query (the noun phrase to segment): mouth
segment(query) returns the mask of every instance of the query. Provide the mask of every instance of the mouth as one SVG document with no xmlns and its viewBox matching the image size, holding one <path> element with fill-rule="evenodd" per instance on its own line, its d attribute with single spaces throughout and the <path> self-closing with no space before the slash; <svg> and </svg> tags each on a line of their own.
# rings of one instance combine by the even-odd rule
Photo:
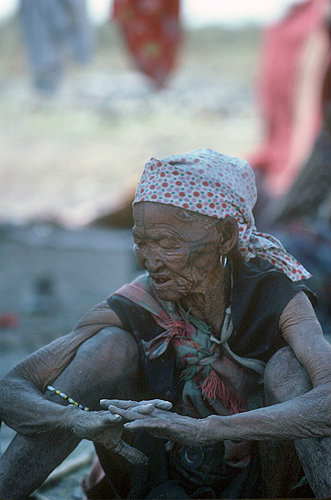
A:
<svg viewBox="0 0 331 500">
<path fill-rule="evenodd" d="M 151 280 L 153 285 L 156 289 L 159 289 L 165 286 L 169 283 L 170 280 L 169 277 L 165 276 L 156 276 L 150 275 Z"/>
</svg>

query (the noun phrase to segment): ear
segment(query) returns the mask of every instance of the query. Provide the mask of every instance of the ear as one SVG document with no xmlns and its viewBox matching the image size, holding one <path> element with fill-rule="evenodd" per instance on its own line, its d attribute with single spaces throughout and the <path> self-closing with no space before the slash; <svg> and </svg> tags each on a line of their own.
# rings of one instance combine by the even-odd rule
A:
<svg viewBox="0 0 331 500">
<path fill-rule="evenodd" d="M 238 233 L 239 235 L 238 225 L 236 221 L 233 217 L 227 217 L 219 221 L 218 228 L 218 233 L 219 241 L 218 239 L 219 250 L 220 254 L 225 255 L 229 254 L 234 247 L 236 247 L 238 240 Z"/>
</svg>

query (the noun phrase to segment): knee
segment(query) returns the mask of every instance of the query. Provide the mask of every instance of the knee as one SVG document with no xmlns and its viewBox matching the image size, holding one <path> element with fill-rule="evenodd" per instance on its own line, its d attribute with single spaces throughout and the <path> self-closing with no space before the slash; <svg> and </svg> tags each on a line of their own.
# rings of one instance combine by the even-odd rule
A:
<svg viewBox="0 0 331 500">
<path fill-rule="evenodd" d="M 307 373 L 296 357 L 292 349 L 288 346 L 277 351 L 270 359 L 265 367 L 264 378 L 264 384 L 266 403 L 269 404 L 274 404 L 289 400 L 301 394 L 303 394 L 311 389 L 311 384 Z"/>
<path fill-rule="evenodd" d="M 90 363 L 94 367 L 98 366 L 98 374 L 104 369 L 114 377 L 121 376 L 123 372 L 130 370 L 137 365 L 138 359 L 138 350 L 136 342 L 131 334 L 120 328 L 112 326 L 113 327 L 105 327 L 96 334 L 81 345 L 78 350 L 75 360 L 83 360 Z"/>
<path fill-rule="evenodd" d="M 70 364 L 53 383 L 54 387 L 58 388 L 80 403 L 91 408 L 97 408 L 99 399 L 103 398 L 110 399 L 122 395 L 127 391 L 131 391 L 137 379 L 139 366 L 139 358 L 137 345 L 131 334 L 116 327 L 107 327 L 82 344 Z"/>
</svg>

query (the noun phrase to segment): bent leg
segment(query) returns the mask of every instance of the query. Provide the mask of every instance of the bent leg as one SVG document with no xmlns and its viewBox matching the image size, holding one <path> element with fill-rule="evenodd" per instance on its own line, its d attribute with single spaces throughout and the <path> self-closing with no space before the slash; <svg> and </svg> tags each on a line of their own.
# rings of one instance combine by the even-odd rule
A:
<svg viewBox="0 0 331 500">
<path fill-rule="evenodd" d="M 99 400 L 105 398 L 137 398 L 136 388 L 138 376 L 138 355 L 136 343 L 130 334 L 116 327 L 110 327 L 104 329 L 83 344 L 79 349 L 75 357 L 58 378 L 53 382 L 53 386 L 69 395 L 75 400 L 92 409 L 99 409 Z M 59 428 L 31 436 L 25 436 L 17 434 L 0 460 L 0 497 L 7 499 L 16 499 L 25 497 L 40 486 L 53 469 L 60 464 L 77 445 L 80 439 L 67 429 L 59 421 Z M 48 395 L 48 399 L 63 405 L 67 402 L 60 397 Z M 40 404 L 47 404 L 44 397 L 40 395 Z M 20 401 L 15 401 L 18 406 Z"/>
<path fill-rule="evenodd" d="M 102 330 L 80 346 L 75 357 L 63 372 L 52 384 L 57 389 L 67 394 L 81 404 L 93 410 L 100 410 L 99 399 L 113 399 L 115 394 L 120 399 L 128 399 L 137 397 L 136 391 L 139 386 L 138 373 L 138 349 L 135 341 L 131 334 L 117 327 L 109 327 Z M 52 400 L 62 403 L 62 398 L 53 395 Z"/>
<path fill-rule="evenodd" d="M 57 429 L 51 433 L 44 433 L 34 436 L 24 436 L 17 433 L 7 449 L 0 459 L 0 497 L 9 500 L 20 499 L 25 498 L 40 486 L 54 468 L 58 466 L 74 449 L 78 444 L 80 440 L 74 437 L 70 432 Z"/>
<path fill-rule="evenodd" d="M 309 378 L 305 370 L 299 362 L 290 347 L 286 347 L 279 350 L 269 361 L 265 370 L 265 390 L 266 404 L 268 405 L 280 403 L 294 398 L 309 391 L 312 386 Z M 316 497 L 323 497 L 330 496 L 331 490 L 331 438 L 326 437 L 324 438 L 316 438 L 298 439 L 294 441 L 295 449 L 309 484 Z M 279 447 L 286 451 L 292 463 L 291 471 L 296 470 L 295 459 L 291 451 L 291 442 L 280 442 L 273 445 Z"/>
</svg>

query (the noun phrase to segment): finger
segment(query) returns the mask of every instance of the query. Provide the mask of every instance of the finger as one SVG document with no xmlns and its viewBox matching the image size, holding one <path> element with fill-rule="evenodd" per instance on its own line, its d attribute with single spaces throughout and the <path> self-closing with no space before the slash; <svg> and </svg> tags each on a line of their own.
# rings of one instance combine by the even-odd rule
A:
<svg viewBox="0 0 331 500">
<path fill-rule="evenodd" d="M 158 422 L 154 419 L 150 418 L 151 419 L 147 418 L 146 419 L 142 419 L 131 421 L 133 422 L 128 422 L 124 424 L 124 428 L 129 431 L 133 431 L 145 429 L 148 430 L 159 430 L 164 429 L 164 426 Z"/>
<path fill-rule="evenodd" d="M 159 424 L 155 424 L 155 421 L 151 419 L 148 422 L 146 418 L 145 420 L 138 420 L 124 424 L 125 429 L 130 432 L 135 432 L 141 430 L 148 432 L 152 436 L 163 439 L 167 438 L 168 439 L 172 439 L 174 438 L 173 434 L 168 431 L 164 426 Z"/>
<path fill-rule="evenodd" d="M 122 409 L 128 409 L 133 407 L 139 405 L 139 402 L 135 401 L 128 400 L 110 399 L 112 400 L 107 399 L 103 399 L 101 400 L 100 401 L 100 406 L 103 408 L 108 409 L 109 406 L 115 406 Z"/>
<path fill-rule="evenodd" d="M 114 452 L 119 454 L 120 455 L 132 464 L 137 465 L 147 465 L 148 461 L 148 458 L 140 451 L 133 447 L 132 447 L 123 441 L 121 441 L 120 446 L 118 451 L 115 447 Z"/>
<path fill-rule="evenodd" d="M 122 417 L 118 415 L 114 415 L 107 412 L 81 412 L 76 418 L 72 425 L 72 431 L 78 436 L 85 439 L 89 439 L 93 440 L 101 432 L 106 431 L 112 427 L 117 426 L 122 422 Z"/>
<path fill-rule="evenodd" d="M 136 406 L 132 408 L 131 407 L 131 411 L 137 412 L 137 413 L 145 415 L 151 414 L 155 409 L 155 406 L 152 404 L 148 403 L 148 404 Z"/>
<path fill-rule="evenodd" d="M 144 418 L 142 414 L 137 412 L 130 409 L 127 410 L 119 408 L 115 406 L 110 406 L 108 407 L 108 411 L 115 415 L 119 415 L 120 416 L 124 419 L 129 421 L 132 420 Z"/>
<path fill-rule="evenodd" d="M 122 421 L 122 417 L 119 414 L 115 413 L 103 412 L 105 413 L 101 415 L 97 415 L 99 422 L 95 422 L 98 424 L 96 425 L 101 425 L 102 427 L 106 427 L 110 424 L 113 424 L 118 423 Z"/>
<path fill-rule="evenodd" d="M 127 400 L 111 399 L 112 400 L 106 399 L 101 399 L 100 402 L 100 406 L 107 409 L 109 405 L 118 407 L 123 409 L 127 409 L 139 406 L 145 406 L 146 404 L 150 404 L 159 409 L 170 410 L 172 407 L 172 403 L 168 401 L 159 399 L 146 400 L 138 401 Z"/>
<path fill-rule="evenodd" d="M 148 403 L 153 404 L 156 408 L 166 410 L 170 410 L 172 407 L 172 403 L 168 401 L 159 399 L 152 399 L 154 400 L 144 401 L 144 403 Z"/>
<path fill-rule="evenodd" d="M 108 411 L 112 412 L 113 414 L 120 413 L 120 410 L 127 411 L 136 412 L 142 414 L 148 414 L 152 413 L 155 409 L 156 407 L 152 404 L 148 402 L 149 403 L 143 404 L 139 403 L 139 405 L 126 408 L 122 407 L 127 405 L 125 405 L 109 404 L 107 407 Z M 107 400 L 107 405 L 109 401 L 114 401 L 112 400 Z"/>
</svg>

